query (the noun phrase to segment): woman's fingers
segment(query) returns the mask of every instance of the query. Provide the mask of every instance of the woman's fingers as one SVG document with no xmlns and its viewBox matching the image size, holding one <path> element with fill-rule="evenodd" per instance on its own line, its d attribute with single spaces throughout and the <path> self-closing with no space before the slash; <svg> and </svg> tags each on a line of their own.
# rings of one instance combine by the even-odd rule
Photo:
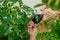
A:
<svg viewBox="0 0 60 40">
<path fill-rule="evenodd" d="M 29 32 L 33 30 L 31 29 L 33 29 L 35 25 L 33 21 L 30 21 L 28 25 L 28 30 Z"/>
<path fill-rule="evenodd" d="M 30 27 L 35 26 L 34 22 L 32 21 L 30 21 L 28 25 L 29 27 L 32 26 Z"/>
</svg>

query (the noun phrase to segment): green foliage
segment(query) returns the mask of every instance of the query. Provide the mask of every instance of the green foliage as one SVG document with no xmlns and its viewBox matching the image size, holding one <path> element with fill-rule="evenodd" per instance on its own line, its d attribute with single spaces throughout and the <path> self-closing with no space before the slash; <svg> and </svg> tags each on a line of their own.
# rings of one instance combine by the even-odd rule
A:
<svg viewBox="0 0 60 40">
<path fill-rule="evenodd" d="M 51 3 L 50 1 L 49 5 L 53 10 L 54 6 L 54 5 L 56 1 L 56 0 L 51 0 Z"/>
<path fill-rule="evenodd" d="M 33 7 L 38 7 L 43 5 L 45 4 L 38 4 Z"/>
<path fill-rule="evenodd" d="M 38 40 L 42 39 L 40 40 L 45 40 L 43 39 L 48 40 L 60 40 L 59 36 L 56 34 L 52 32 L 44 32 L 42 33 L 38 33 L 36 37 L 37 39 L 35 40 L 39 39 Z"/>
<path fill-rule="evenodd" d="M 48 32 L 38 33 L 36 37 L 38 40 L 41 39 L 42 40 L 46 39 L 47 40 L 60 40 L 60 19 L 56 19 L 55 21 L 47 21 L 46 20 L 45 25 L 48 25 L 49 29 L 51 29 L 51 32 Z"/>
<path fill-rule="evenodd" d="M 48 3 L 48 0 L 42 0 L 43 3 L 46 4 Z"/>
<path fill-rule="evenodd" d="M 27 24 L 28 24 L 30 20 L 28 16 L 29 14 L 30 16 L 30 13 L 34 14 L 34 10 L 31 8 L 25 5 L 22 1 L 23 0 L 2 0 L 1 3 L 2 1 L 2 5 L 0 5 L 0 40 L 25 40 L 29 40 L 29 35 L 27 31 Z M 18 7 L 16 3 L 18 2 Z M 16 4 L 16 5 L 15 6 L 15 4 Z M 5 38 L 6 38 L 7 39 L 5 39 Z"/>
<path fill-rule="evenodd" d="M 42 4 L 45 5 L 49 5 L 47 6 L 54 10 L 60 10 L 60 0 L 42 0 Z M 33 7 L 38 7 L 42 5 L 40 3 L 36 5 Z M 49 3 L 49 1 L 50 1 L 50 2 Z"/>
</svg>

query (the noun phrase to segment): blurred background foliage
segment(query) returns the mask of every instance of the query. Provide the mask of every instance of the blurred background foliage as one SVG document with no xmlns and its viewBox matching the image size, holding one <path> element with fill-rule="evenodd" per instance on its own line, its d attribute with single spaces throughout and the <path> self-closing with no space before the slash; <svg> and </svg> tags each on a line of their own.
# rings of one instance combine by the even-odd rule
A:
<svg viewBox="0 0 60 40">
<path fill-rule="evenodd" d="M 34 6 L 34 7 L 38 7 L 44 5 L 46 5 L 54 10 L 60 10 L 60 0 L 40 0 L 43 2 L 41 3 L 40 3 Z"/>
<path fill-rule="evenodd" d="M 30 20 L 28 16 L 29 15 L 34 14 L 34 10 L 31 8 L 25 5 L 22 1 L 23 0 L 0 0 L 0 40 L 29 40 L 29 36 L 27 28 L 28 23 Z M 18 4 L 19 5 L 16 4 L 17 2 Z"/>
</svg>

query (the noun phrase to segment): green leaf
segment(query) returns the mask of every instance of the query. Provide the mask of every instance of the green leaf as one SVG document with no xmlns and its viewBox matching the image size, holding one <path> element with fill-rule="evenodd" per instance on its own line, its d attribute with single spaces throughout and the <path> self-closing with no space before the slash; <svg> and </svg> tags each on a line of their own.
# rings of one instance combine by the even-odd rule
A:
<svg viewBox="0 0 60 40">
<path fill-rule="evenodd" d="M 32 12 L 33 12 L 35 11 L 31 8 L 25 5 L 23 5 L 22 9 L 26 11 L 24 12 L 29 12 L 27 13 Z"/>
<path fill-rule="evenodd" d="M 7 25 L 11 19 L 11 16 L 7 16 L 7 17 L 2 20 L 4 20 L 3 23 L 6 22 Z"/>
<path fill-rule="evenodd" d="M 7 5 L 8 8 L 10 8 L 14 5 L 13 1 L 12 4 L 10 1 Z"/>
<path fill-rule="evenodd" d="M 43 3 L 46 4 L 48 3 L 48 0 L 42 0 Z"/>
<path fill-rule="evenodd" d="M 11 27 L 10 27 L 6 28 L 6 30 L 4 32 L 4 36 L 6 36 L 10 33 Z"/>
<path fill-rule="evenodd" d="M 56 0 L 51 0 L 49 4 L 49 8 L 50 6 L 53 10 L 53 6 L 55 5 Z"/>
<path fill-rule="evenodd" d="M 38 7 L 43 5 L 45 4 L 38 4 L 33 7 Z"/>
<path fill-rule="evenodd" d="M 5 16 L 4 10 L 1 10 L 0 8 L 0 14 L 1 16 Z"/>
<path fill-rule="evenodd" d="M 9 1 L 10 0 L 4 0 L 3 5 L 4 6 L 6 6 Z"/>
<path fill-rule="evenodd" d="M 6 21 L 5 23 L 4 21 L 1 25 L 1 27 L 3 27 L 7 25 Z"/>
<path fill-rule="evenodd" d="M 14 30 L 17 34 L 19 31 L 18 27 L 16 26 L 15 25 Z"/>
<path fill-rule="evenodd" d="M 60 0 L 59 2 L 54 4 L 53 9 L 56 10 L 60 10 Z"/>
<path fill-rule="evenodd" d="M 22 0 L 18 0 L 20 4 L 21 7 L 23 3 Z"/>
<path fill-rule="evenodd" d="M 19 0 L 9 0 L 13 2 L 14 2 L 14 3 L 18 1 Z"/>
<path fill-rule="evenodd" d="M 2 1 L 4 0 L 0 0 L 0 4 Z"/>
</svg>

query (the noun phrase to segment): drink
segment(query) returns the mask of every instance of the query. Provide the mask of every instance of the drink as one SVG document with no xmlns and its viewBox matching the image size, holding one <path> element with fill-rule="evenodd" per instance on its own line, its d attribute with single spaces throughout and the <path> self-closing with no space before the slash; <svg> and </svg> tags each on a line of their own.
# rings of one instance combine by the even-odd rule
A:
<svg viewBox="0 0 60 40">
<path fill-rule="evenodd" d="M 43 14 L 37 14 L 37 15 L 32 17 L 32 21 L 35 23 L 39 23 L 42 19 L 43 18 Z"/>
</svg>

